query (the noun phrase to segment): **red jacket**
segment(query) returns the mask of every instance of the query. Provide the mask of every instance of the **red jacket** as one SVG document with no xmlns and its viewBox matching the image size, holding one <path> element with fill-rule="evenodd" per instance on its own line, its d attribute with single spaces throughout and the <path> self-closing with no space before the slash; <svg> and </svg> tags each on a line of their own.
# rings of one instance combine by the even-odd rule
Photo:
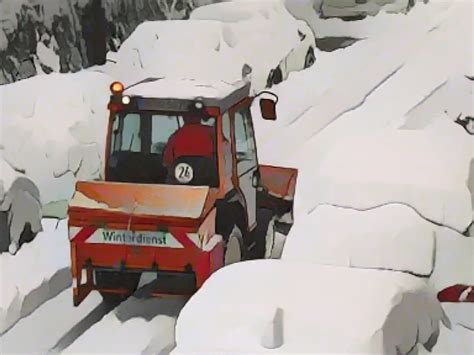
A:
<svg viewBox="0 0 474 355">
<path fill-rule="evenodd" d="M 183 156 L 196 156 L 212 158 L 216 157 L 215 138 L 215 127 L 207 126 L 200 124 L 187 124 L 173 134 L 168 141 L 163 154 L 163 162 L 166 167 L 171 166 L 174 160 Z"/>
</svg>

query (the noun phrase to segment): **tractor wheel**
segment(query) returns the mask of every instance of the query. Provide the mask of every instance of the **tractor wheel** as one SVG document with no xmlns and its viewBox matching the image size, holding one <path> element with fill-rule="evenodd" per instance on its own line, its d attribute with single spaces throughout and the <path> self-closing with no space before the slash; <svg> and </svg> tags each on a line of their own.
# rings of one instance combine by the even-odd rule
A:
<svg viewBox="0 0 474 355">
<path fill-rule="evenodd" d="M 229 235 L 226 242 L 224 249 L 224 266 L 226 266 L 243 260 L 243 236 L 240 228 L 235 224 Z"/>
<path fill-rule="evenodd" d="M 304 68 L 305 69 L 306 69 L 312 66 L 316 61 L 316 59 L 313 47 L 309 47 L 309 48 L 305 57 Z"/>
<path fill-rule="evenodd" d="M 278 66 L 273 72 L 272 81 L 272 85 L 276 85 L 282 82 L 283 80 L 283 74 L 281 68 Z"/>
<path fill-rule="evenodd" d="M 95 280 L 97 288 L 122 289 L 124 288 L 129 290 L 129 294 L 125 295 L 105 292 L 100 292 L 103 298 L 104 303 L 111 304 L 115 304 L 119 303 L 124 300 L 128 297 L 137 289 L 140 279 L 140 273 L 127 273 L 112 271 L 95 271 Z"/>
<path fill-rule="evenodd" d="M 269 221 L 265 236 L 265 249 L 264 257 L 265 259 L 269 259 L 273 257 L 275 246 L 275 240 L 276 230 L 275 226 L 276 218 L 274 217 Z"/>
</svg>

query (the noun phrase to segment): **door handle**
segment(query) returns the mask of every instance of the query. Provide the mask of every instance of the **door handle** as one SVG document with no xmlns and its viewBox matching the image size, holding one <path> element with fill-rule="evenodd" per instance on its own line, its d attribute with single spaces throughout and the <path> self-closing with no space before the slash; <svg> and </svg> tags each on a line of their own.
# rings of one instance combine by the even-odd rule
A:
<svg viewBox="0 0 474 355">
<path fill-rule="evenodd" d="M 255 170 L 253 174 L 252 175 L 252 186 L 253 188 L 257 188 L 259 187 L 260 179 L 260 175 L 258 170 Z"/>
</svg>

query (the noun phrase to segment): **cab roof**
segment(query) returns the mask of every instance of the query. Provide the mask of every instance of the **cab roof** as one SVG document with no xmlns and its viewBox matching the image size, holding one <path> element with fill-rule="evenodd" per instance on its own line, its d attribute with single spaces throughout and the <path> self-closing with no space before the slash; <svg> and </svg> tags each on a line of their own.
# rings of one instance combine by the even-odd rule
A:
<svg viewBox="0 0 474 355">
<path fill-rule="evenodd" d="M 249 96 L 250 90 L 250 84 L 244 81 L 240 81 L 233 83 L 215 80 L 213 81 L 205 80 L 154 78 L 148 78 L 126 87 L 123 94 L 131 97 L 144 99 L 149 105 L 158 106 L 168 100 L 193 102 L 199 100 L 203 102 L 204 106 L 211 107 L 218 107 L 222 113 L 236 103 Z"/>
</svg>

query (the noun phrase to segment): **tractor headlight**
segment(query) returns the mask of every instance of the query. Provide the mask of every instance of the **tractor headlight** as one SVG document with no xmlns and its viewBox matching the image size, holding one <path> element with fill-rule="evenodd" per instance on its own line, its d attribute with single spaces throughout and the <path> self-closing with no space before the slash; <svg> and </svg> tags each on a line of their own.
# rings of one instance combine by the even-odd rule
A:
<svg viewBox="0 0 474 355">
<path fill-rule="evenodd" d="M 131 100 L 129 96 L 123 96 L 122 98 L 122 102 L 124 105 L 128 105 L 129 104 Z"/>
</svg>

